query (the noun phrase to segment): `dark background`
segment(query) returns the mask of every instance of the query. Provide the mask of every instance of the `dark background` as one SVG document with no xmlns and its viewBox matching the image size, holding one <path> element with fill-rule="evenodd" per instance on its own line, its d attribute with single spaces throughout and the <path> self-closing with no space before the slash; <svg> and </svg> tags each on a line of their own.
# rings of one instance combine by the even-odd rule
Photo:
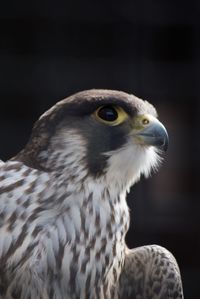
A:
<svg viewBox="0 0 200 299">
<path fill-rule="evenodd" d="M 135 186 L 129 198 L 129 203 L 132 213 L 132 225 L 127 238 L 129 246 L 136 246 L 155 243 L 166 247 L 173 252 L 179 263 L 182 274 L 186 299 L 200 299 L 200 201 L 198 181 L 200 153 L 199 131 L 200 93 L 199 83 L 200 67 L 200 1 L 155 0 L 103 1 L 92 1 L 28 1 L 2 2 L 0 12 L 0 136 L 1 140 L 0 157 L 4 160 L 16 154 L 24 145 L 28 138 L 33 123 L 43 112 L 57 101 L 77 91 L 93 88 L 105 88 L 123 90 L 149 100 L 156 106 L 162 121 L 168 129 L 170 137 L 170 146 L 163 165 L 159 172 L 148 180 L 144 180 Z"/>
</svg>

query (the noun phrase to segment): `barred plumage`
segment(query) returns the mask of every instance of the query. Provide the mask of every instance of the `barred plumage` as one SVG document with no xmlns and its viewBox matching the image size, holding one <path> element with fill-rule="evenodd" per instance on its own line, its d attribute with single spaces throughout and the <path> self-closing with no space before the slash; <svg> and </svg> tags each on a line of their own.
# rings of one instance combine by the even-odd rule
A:
<svg viewBox="0 0 200 299">
<path fill-rule="evenodd" d="M 125 242 L 125 236 L 129 226 L 129 214 L 126 202 L 126 192 L 139 179 L 141 174 L 148 175 L 152 168 L 156 168 L 160 160 L 158 154 L 157 145 L 166 146 L 167 140 L 166 130 L 156 118 L 155 109 L 148 103 L 122 92 L 103 90 L 93 90 L 79 93 L 58 103 L 41 117 L 34 127 L 32 135 L 26 147 L 17 156 L 6 162 L 0 164 L 0 299 L 56 299 L 155 298 L 165 298 L 163 289 L 172 289 L 172 298 L 182 298 L 181 281 L 175 260 L 162 247 L 157 247 L 159 263 L 154 262 L 155 266 L 159 265 L 158 271 L 148 272 L 145 266 L 142 271 L 148 276 L 147 284 L 143 283 L 142 290 L 137 286 L 142 285 L 137 278 L 139 260 L 154 261 L 156 252 L 155 247 L 146 248 L 150 253 L 146 259 L 132 251 L 128 253 Z M 165 275 L 161 275 L 169 270 L 169 285 Z M 162 259 L 168 260 L 172 267 L 162 263 Z M 98 116 L 99 107 L 105 109 Z M 171 288 L 171 277 L 175 283 Z M 164 278 L 166 287 L 162 288 L 163 282 Z M 163 264 L 166 271 L 161 272 Z M 149 284 L 155 277 L 155 283 Z M 134 288 L 131 287 L 131 280 L 134 284 Z"/>
</svg>

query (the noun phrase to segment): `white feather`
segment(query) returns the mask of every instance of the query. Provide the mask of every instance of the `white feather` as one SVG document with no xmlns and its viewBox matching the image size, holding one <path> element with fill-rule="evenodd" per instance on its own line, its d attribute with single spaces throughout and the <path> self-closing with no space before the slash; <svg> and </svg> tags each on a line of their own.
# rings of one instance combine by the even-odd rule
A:
<svg viewBox="0 0 200 299">
<path fill-rule="evenodd" d="M 131 186 L 141 178 L 139 177 L 143 174 L 146 177 L 148 177 L 152 170 L 156 170 L 160 163 L 161 159 L 156 150 L 155 147 L 148 147 L 134 144 L 130 140 L 125 146 L 118 150 L 107 153 L 105 154 L 109 157 L 108 161 L 108 165 L 106 177 L 108 185 L 113 183 L 117 186 L 122 190 L 126 189 L 128 191 Z"/>
</svg>

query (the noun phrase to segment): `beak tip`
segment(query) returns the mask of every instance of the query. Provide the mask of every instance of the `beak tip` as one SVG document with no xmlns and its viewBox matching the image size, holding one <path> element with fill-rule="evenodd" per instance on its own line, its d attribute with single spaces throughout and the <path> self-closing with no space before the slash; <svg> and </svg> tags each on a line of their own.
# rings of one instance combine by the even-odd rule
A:
<svg viewBox="0 0 200 299">
<path fill-rule="evenodd" d="M 163 144 L 161 145 L 161 149 L 162 148 L 164 152 L 167 152 L 169 144 L 169 140 L 168 136 L 163 140 Z"/>
<path fill-rule="evenodd" d="M 169 137 L 167 131 L 164 126 L 160 123 L 159 128 L 158 126 L 157 136 L 157 140 L 155 140 L 155 146 L 157 146 L 161 148 L 164 152 L 167 152 L 169 144 Z"/>
</svg>

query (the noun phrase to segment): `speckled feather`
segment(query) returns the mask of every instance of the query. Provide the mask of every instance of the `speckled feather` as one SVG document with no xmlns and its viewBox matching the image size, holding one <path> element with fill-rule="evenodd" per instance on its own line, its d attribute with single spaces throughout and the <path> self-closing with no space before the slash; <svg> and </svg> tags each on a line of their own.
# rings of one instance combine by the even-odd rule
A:
<svg viewBox="0 0 200 299">
<path fill-rule="evenodd" d="M 106 132 L 104 126 L 93 125 L 90 115 L 98 106 L 110 103 L 121 105 L 133 118 L 136 113 L 157 115 L 152 105 L 133 96 L 122 92 L 101 90 L 93 90 L 80 93 L 60 102 L 44 114 L 35 125 L 30 139 L 26 147 L 15 157 L 4 163 L 0 162 L 0 299 L 100 299 L 171 298 L 182 298 L 180 275 L 174 258 L 160 247 L 150 247 L 141 249 L 142 254 L 138 254 L 138 250 L 128 251 L 125 242 L 125 236 L 129 226 L 129 213 L 126 201 L 126 193 L 133 184 L 139 179 L 141 174 L 148 176 L 152 168 L 157 168 L 159 161 L 159 157 L 154 147 L 143 148 L 136 144 L 132 146 L 127 138 L 122 138 L 125 133 L 124 129 L 118 133 L 118 142 L 104 144 L 98 148 L 93 145 L 98 141 L 95 132 L 102 138 L 102 129 L 106 137 L 115 131 Z M 166 289 L 173 290 L 171 295 L 165 297 Z M 145 277 L 145 283 L 141 284 L 141 272 Z M 165 291 L 163 291 L 163 281 L 165 281 Z M 95 154 L 91 155 L 91 148 Z"/>
</svg>

